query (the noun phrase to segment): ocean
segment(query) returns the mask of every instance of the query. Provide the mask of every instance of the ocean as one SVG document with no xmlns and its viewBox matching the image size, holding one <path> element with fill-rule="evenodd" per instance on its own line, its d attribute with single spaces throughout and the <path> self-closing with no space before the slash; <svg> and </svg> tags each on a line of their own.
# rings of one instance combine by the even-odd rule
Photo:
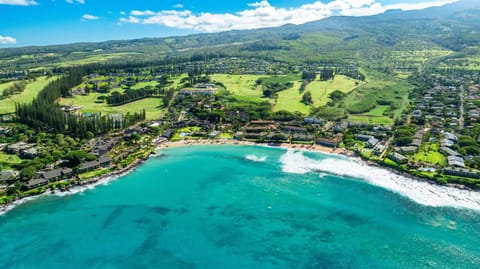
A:
<svg viewBox="0 0 480 269">
<path fill-rule="evenodd" d="M 398 176 L 380 168 L 366 166 L 358 161 L 341 156 L 257 146 L 209 145 L 165 149 L 130 174 L 91 189 L 78 190 L 76 194 L 46 195 L 20 205 L 0 217 L 0 268 L 246 268 L 480 268 L 480 193 L 465 191 L 432 185 Z"/>
</svg>

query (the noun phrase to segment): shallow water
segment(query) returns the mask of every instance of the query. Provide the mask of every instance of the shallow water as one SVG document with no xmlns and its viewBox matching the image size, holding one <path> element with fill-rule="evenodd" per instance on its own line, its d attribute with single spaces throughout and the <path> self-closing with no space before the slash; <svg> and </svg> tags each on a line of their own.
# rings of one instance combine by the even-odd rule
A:
<svg viewBox="0 0 480 269">
<path fill-rule="evenodd" d="M 166 156 L 152 159 L 132 173 L 116 181 L 76 195 L 43 197 L 22 205 L 0 217 L 0 268 L 480 268 L 480 213 L 477 206 L 480 199 L 478 194 L 423 184 L 396 176 L 377 168 L 370 168 L 342 157 L 289 151 L 283 149 L 247 146 L 223 146 L 176 147 L 162 151 Z"/>
</svg>

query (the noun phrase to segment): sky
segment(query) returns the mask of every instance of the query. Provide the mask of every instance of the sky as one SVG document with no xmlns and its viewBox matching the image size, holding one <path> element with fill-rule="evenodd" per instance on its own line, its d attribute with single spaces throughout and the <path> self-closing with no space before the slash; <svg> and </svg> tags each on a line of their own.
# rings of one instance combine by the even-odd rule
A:
<svg viewBox="0 0 480 269">
<path fill-rule="evenodd" d="M 161 37 L 183 35 L 195 33 L 216 32 L 279 26 L 290 23 L 300 24 L 325 18 L 333 15 L 356 16 L 365 16 L 378 14 L 390 9 L 412 10 L 448 4 L 457 0 L 262 0 L 194 0 L 0 0 L 0 47 L 17 47 L 35 45 L 63 44 L 78 42 L 93 42 L 111 40 L 121 40 L 148 37 Z"/>
</svg>

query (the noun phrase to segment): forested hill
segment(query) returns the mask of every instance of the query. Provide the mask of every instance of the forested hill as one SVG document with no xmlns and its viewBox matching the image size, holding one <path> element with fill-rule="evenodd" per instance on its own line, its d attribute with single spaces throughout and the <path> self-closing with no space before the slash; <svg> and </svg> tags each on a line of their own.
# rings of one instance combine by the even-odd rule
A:
<svg viewBox="0 0 480 269">
<path fill-rule="evenodd" d="M 124 41 L 111 41 L 96 43 L 80 43 L 65 45 L 0 49 L 0 71 L 9 71 L 27 68 L 63 66 L 96 62 L 133 60 L 138 61 L 164 58 L 169 55 L 173 57 L 212 54 L 234 56 L 253 56 L 293 62 L 304 61 L 341 61 L 376 64 L 388 60 L 392 52 L 413 51 L 430 51 L 427 61 L 441 57 L 461 57 L 466 54 L 477 54 L 480 37 L 480 3 L 474 0 L 466 0 L 444 6 L 415 11 L 405 11 L 393 10 L 379 15 L 367 17 L 333 17 L 301 25 L 286 25 L 281 27 L 207 34 L 199 34 L 179 37 L 159 38 L 148 38 Z"/>
</svg>

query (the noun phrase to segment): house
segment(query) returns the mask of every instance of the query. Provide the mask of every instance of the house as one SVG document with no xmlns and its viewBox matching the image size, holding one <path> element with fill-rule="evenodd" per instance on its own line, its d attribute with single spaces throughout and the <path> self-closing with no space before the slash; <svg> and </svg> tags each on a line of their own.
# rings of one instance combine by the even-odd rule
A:
<svg viewBox="0 0 480 269">
<path fill-rule="evenodd" d="M 450 140 L 446 139 L 442 139 L 441 141 L 440 139 L 440 143 L 441 147 L 448 147 L 448 148 L 453 146 L 454 144 L 454 142 Z"/>
<path fill-rule="evenodd" d="M 235 139 L 238 140 L 242 140 L 244 136 L 244 133 L 241 131 L 237 131 L 234 136 Z"/>
<path fill-rule="evenodd" d="M 28 181 L 25 185 L 29 190 L 32 189 L 47 185 L 48 183 L 49 182 L 45 179 L 36 179 Z"/>
<path fill-rule="evenodd" d="M 1 171 L 0 174 L 0 183 L 6 183 L 14 180 L 18 175 L 19 174 L 13 171 Z"/>
<path fill-rule="evenodd" d="M 395 148 L 399 151 L 403 153 L 412 153 L 416 152 L 418 148 L 415 146 L 402 146 L 404 147 Z"/>
<path fill-rule="evenodd" d="M 480 178 L 480 171 L 478 170 L 470 170 L 463 168 L 448 167 L 443 170 L 446 175 L 461 176 L 461 177 L 474 178 Z"/>
<path fill-rule="evenodd" d="M 165 131 L 161 136 L 165 138 L 169 139 L 173 136 L 174 132 L 174 130 L 170 129 L 169 129 Z"/>
<path fill-rule="evenodd" d="M 422 145 L 422 141 L 421 139 L 417 139 L 415 138 L 410 145 L 414 146 L 419 147 Z"/>
<path fill-rule="evenodd" d="M 292 141 L 298 141 L 305 142 L 309 142 L 314 140 L 314 136 L 313 135 L 305 134 L 293 134 L 292 137 Z"/>
<path fill-rule="evenodd" d="M 307 129 L 303 127 L 291 126 L 283 126 L 280 128 L 284 131 L 294 133 L 307 133 Z"/>
<path fill-rule="evenodd" d="M 113 148 L 115 142 L 111 141 L 100 140 L 100 141 L 96 143 L 94 147 L 90 152 L 90 154 L 91 154 L 98 157 L 99 156 L 101 156 L 107 153 Z"/>
<path fill-rule="evenodd" d="M 99 165 L 103 167 L 106 167 L 110 165 L 111 163 L 111 158 L 106 156 L 103 156 L 98 159 L 98 161 Z"/>
<path fill-rule="evenodd" d="M 24 143 L 26 142 L 19 142 L 17 143 L 8 145 L 7 148 L 7 153 L 12 154 L 19 154 L 21 150 L 24 150 L 32 147 L 35 145 Z"/>
<path fill-rule="evenodd" d="M 63 168 L 61 172 L 62 176 L 62 177 L 67 178 L 72 177 L 73 175 L 73 170 L 70 168 L 65 168 L 64 170 Z"/>
<path fill-rule="evenodd" d="M 245 138 L 250 139 L 260 139 L 266 136 L 268 134 L 264 132 L 258 133 L 247 133 L 249 132 L 245 133 Z"/>
<path fill-rule="evenodd" d="M 344 122 L 340 122 L 339 124 L 338 122 L 334 128 L 334 132 L 336 133 L 340 133 L 345 131 L 348 127 L 348 123 Z"/>
<path fill-rule="evenodd" d="M 252 120 L 250 123 L 250 125 L 268 125 L 275 124 L 275 122 L 274 121 L 262 120 Z"/>
<path fill-rule="evenodd" d="M 33 147 L 31 148 L 25 149 L 20 151 L 21 156 L 25 158 L 33 159 L 39 156 L 39 152 L 37 148 Z"/>
<path fill-rule="evenodd" d="M 61 179 L 62 175 L 62 170 L 60 169 L 55 169 L 50 171 L 46 171 L 42 174 L 42 178 L 49 181 L 56 181 L 60 179 Z"/>
<path fill-rule="evenodd" d="M 271 133 L 268 135 L 267 136 L 267 140 L 279 142 L 282 141 L 288 141 L 289 139 L 289 138 L 288 134 L 283 133 L 279 132 L 275 132 L 277 133 Z"/>
<path fill-rule="evenodd" d="M 391 152 L 388 156 L 388 158 L 395 162 L 399 164 L 403 164 L 408 162 L 408 158 L 400 154 L 395 152 Z"/>
<path fill-rule="evenodd" d="M 309 124 L 317 124 L 322 125 L 324 121 L 321 119 L 309 117 L 310 118 L 305 118 L 304 121 L 304 123 Z"/>
<path fill-rule="evenodd" d="M 337 147 L 340 142 L 338 138 L 317 138 L 316 143 L 316 144 L 328 147 L 335 148 Z"/>
<path fill-rule="evenodd" d="M 79 172 L 82 173 L 94 170 L 99 168 L 100 167 L 100 163 L 97 161 L 89 161 L 91 162 L 87 162 L 80 165 L 78 169 Z"/>
<path fill-rule="evenodd" d="M 382 143 L 378 143 L 374 148 L 373 153 L 378 156 L 382 155 L 385 150 L 386 150 L 386 146 Z"/>
<path fill-rule="evenodd" d="M 211 132 L 208 136 L 210 139 L 214 139 L 221 134 L 221 132 L 216 130 L 215 130 Z"/>
<path fill-rule="evenodd" d="M 374 137 L 373 137 L 369 139 L 366 144 L 367 148 L 372 148 L 376 146 L 379 142 L 379 140 Z"/>
<path fill-rule="evenodd" d="M 454 142 L 456 142 L 458 140 L 457 136 L 454 135 L 454 134 L 447 132 L 444 133 L 445 139 L 446 139 L 450 140 Z"/>
<path fill-rule="evenodd" d="M 453 166 L 458 167 L 465 168 L 465 163 L 462 157 L 456 156 L 448 156 L 447 158 L 449 167 L 450 166 Z"/>
<path fill-rule="evenodd" d="M 447 147 L 442 147 L 441 146 L 440 151 L 444 153 L 448 156 L 456 156 L 460 157 L 463 156 L 459 153 Z"/>
<path fill-rule="evenodd" d="M 356 134 L 355 134 L 355 136 L 354 136 L 356 140 L 362 141 L 366 142 L 375 137 L 371 136 L 372 135 Z"/>
</svg>

